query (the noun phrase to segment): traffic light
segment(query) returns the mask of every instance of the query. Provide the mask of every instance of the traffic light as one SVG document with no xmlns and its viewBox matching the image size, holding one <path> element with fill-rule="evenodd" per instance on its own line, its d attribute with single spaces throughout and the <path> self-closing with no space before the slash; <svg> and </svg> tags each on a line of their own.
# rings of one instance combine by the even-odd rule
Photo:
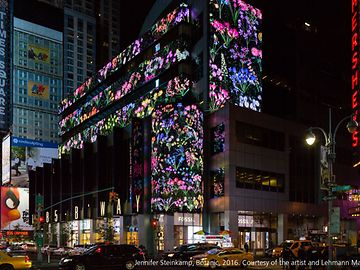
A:
<svg viewBox="0 0 360 270">
<path fill-rule="evenodd" d="M 45 217 L 43 216 L 39 216 L 39 220 L 38 218 L 39 222 L 39 226 L 40 230 L 44 230 Z"/>
<path fill-rule="evenodd" d="M 39 222 L 40 224 L 44 224 L 45 222 L 45 217 L 44 216 L 40 216 L 39 218 Z"/>
<path fill-rule="evenodd" d="M 155 229 L 157 228 L 158 224 L 158 220 L 156 219 L 152 219 L 151 224 L 152 228 Z"/>
</svg>

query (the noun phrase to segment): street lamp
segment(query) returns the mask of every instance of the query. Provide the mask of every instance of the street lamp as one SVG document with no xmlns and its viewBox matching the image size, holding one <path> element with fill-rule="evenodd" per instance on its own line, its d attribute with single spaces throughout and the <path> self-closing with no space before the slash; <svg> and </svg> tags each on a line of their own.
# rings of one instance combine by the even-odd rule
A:
<svg viewBox="0 0 360 270">
<path fill-rule="evenodd" d="M 335 147 L 335 138 L 337 131 L 339 127 L 344 121 L 349 120 L 346 126 L 349 132 L 352 133 L 356 131 L 358 127 L 358 123 L 354 119 L 354 114 L 345 117 L 339 121 L 335 128 L 333 132 L 332 131 L 331 108 L 329 108 L 329 130 L 328 135 L 322 128 L 318 127 L 310 127 L 307 131 L 305 139 L 308 145 L 312 145 L 315 142 L 316 138 L 312 130 L 318 130 L 322 132 L 325 138 L 325 144 L 327 156 L 326 156 L 328 164 L 328 170 L 329 174 L 328 181 L 325 183 L 327 188 L 328 194 L 328 230 L 329 258 L 330 263 L 333 259 L 332 248 L 332 238 L 331 231 L 332 225 L 331 216 L 333 209 L 333 203 L 332 205 L 333 197 L 333 191 L 332 189 L 335 185 L 335 176 L 333 173 L 333 165 L 335 161 L 336 156 Z M 331 264 L 329 264 L 328 269 L 331 269 Z"/>
</svg>

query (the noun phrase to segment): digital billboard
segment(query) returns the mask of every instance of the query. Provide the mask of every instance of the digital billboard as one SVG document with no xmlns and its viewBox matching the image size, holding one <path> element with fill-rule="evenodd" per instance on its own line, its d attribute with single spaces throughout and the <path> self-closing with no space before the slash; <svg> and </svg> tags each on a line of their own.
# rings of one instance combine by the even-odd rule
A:
<svg viewBox="0 0 360 270">
<path fill-rule="evenodd" d="M 10 135 L 3 139 L 2 146 L 2 183 L 5 184 L 9 182 L 10 182 L 10 142 L 11 138 Z"/>
<path fill-rule="evenodd" d="M 229 101 L 235 105 L 257 111 L 261 111 L 262 93 L 262 34 L 261 30 L 262 14 L 260 10 L 248 4 L 241 0 L 229 0 L 225 1 L 211 0 L 209 2 L 210 13 L 209 18 L 210 22 L 209 75 L 209 107 L 210 111 L 215 111 L 221 108 Z"/>
<path fill-rule="evenodd" d="M 10 185 L 18 187 L 29 187 L 29 179 L 28 172 L 31 170 L 36 170 L 36 167 L 42 167 L 44 163 L 51 163 L 53 158 L 58 158 L 58 145 L 54 143 L 33 140 L 22 138 L 15 137 L 11 137 L 11 172 Z"/>
<path fill-rule="evenodd" d="M 32 230 L 32 227 L 29 223 L 29 188 L 9 187 L 1 187 L 1 230 Z"/>
</svg>

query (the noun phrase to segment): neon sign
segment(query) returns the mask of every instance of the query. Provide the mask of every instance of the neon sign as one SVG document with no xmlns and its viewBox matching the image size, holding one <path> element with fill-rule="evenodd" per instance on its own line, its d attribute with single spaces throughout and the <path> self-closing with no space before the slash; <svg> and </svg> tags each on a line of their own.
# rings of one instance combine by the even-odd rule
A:
<svg viewBox="0 0 360 270">
<path fill-rule="evenodd" d="M 352 57 L 352 67 L 351 65 L 352 71 L 351 77 L 352 97 L 352 108 L 354 115 L 354 120 L 359 121 L 359 66 L 359 60 L 360 62 L 359 53 L 359 4 L 358 0 L 352 0 L 351 8 L 351 12 L 352 16 L 351 21 L 351 27 L 352 35 L 351 39 Z M 359 135 L 360 137 L 359 131 L 355 131 L 352 135 L 352 146 L 354 149 L 359 147 Z M 360 163 L 358 163 L 353 166 L 356 166 Z"/>
</svg>

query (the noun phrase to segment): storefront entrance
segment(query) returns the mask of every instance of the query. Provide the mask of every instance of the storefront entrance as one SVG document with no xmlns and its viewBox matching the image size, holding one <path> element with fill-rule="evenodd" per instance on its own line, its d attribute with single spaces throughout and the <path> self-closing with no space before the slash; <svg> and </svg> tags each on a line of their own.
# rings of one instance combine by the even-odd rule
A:
<svg viewBox="0 0 360 270">
<path fill-rule="evenodd" d="M 244 247 L 245 243 L 248 243 L 250 250 L 256 251 L 261 250 L 263 251 L 269 248 L 273 248 L 273 243 L 276 243 L 277 232 L 276 231 L 277 224 L 277 220 L 276 216 L 266 215 L 238 215 L 239 237 L 239 247 L 242 248 Z"/>
</svg>

